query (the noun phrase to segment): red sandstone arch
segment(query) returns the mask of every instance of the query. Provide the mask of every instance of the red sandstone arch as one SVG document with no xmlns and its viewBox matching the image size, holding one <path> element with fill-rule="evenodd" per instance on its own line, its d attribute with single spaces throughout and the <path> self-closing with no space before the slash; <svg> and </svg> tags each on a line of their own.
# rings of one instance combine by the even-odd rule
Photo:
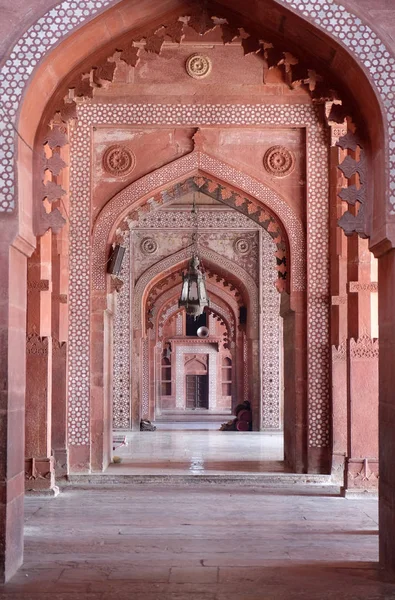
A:
<svg viewBox="0 0 395 600">
<path fill-rule="evenodd" d="M 215 176 L 214 171 L 228 170 L 231 175 L 235 169 L 215 157 L 197 151 L 178 159 L 129 185 L 106 204 L 95 220 L 93 232 L 93 275 L 96 289 L 103 289 L 104 285 L 103 266 L 106 261 L 106 253 L 120 224 L 131 211 L 136 211 L 147 203 L 151 197 L 160 197 L 160 192 L 172 187 L 176 183 L 192 176 L 206 178 Z M 268 209 L 275 220 L 278 228 L 284 231 L 287 236 L 283 243 L 290 247 L 290 259 L 291 287 L 297 290 L 303 290 L 305 278 L 304 250 L 306 245 L 303 225 L 283 199 L 266 185 L 243 173 L 244 188 L 236 188 L 233 182 L 217 178 L 217 184 L 237 195 L 241 192 L 247 195 L 251 202 L 262 210 Z M 199 166 L 208 157 L 211 167 L 211 173 L 207 173 Z M 237 207 L 229 202 L 227 193 L 221 200 L 225 205 L 229 205 L 237 210 Z M 162 182 L 159 188 L 153 186 L 158 179 Z M 251 194 L 255 190 L 255 197 Z M 142 197 L 141 190 L 145 192 Z"/>
<path fill-rule="evenodd" d="M 347 97 L 355 102 L 369 126 L 370 138 L 372 142 L 372 152 L 375 156 L 384 155 L 380 140 L 386 136 L 381 107 L 376 94 L 364 72 L 343 47 L 324 33 L 290 7 L 285 5 L 282 0 L 266 0 L 267 12 L 248 1 L 241 6 L 237 6 L 238 11 L 253 22 L 257 28 L 262 27 L 276 38 L 278 34 L 276 28 L 280 17 L 284 17 L 288 24 L 286 32 L 292 51 L 292 43 L 305 44 L 304 53 L 309 54 L 310 48 L 314 48 L 314 59 L 316 64 L 331 72 L 334 80 L 338 80 Z M 35 101 L 36 89 L 49 100 L 54 93 L 60 81 L 64 77 L 93 52 L 97 53 L 99 49 L 116 37 L 124 35 L 132 26 L 143 27 L 149 20 L 143 4 L 139 6 L 138 17 L 135 13 L 135 8 L 124 2 L 119 3 L 114 1 L 108 5 L 115 4 L 101 15 L 87 23 L 83 29 L 69 36 L 68 40 L 50 53 L 52 67 L 47 69 L 46 58 L 38 69 L 27 91 L 20 117 L 19 130 L 22 138 L 32 147 L 42 114 Z M 382 198 L 377 204 L 375 223 L 380 222 L 382 226 L 386 219 L 384 198 L 385 174 L 383 169 L 376 179 L 376 198 Z M 31 157 L 21 141 L 19 148 L 19 166 L 31 170 Z M 20 181 L 21 200 L 31 203 L 31 192 L 28 181 Z M 174 1 L 166 4 L 160 3 L 160 8 L 156 13 L 157 17 L 165 11 L 179 10 L 181 3 Z M 327 62 L 325 57 L 332 53 L 339 57 L 338 62 L 349 67 L 336 70 L 336 61 Z M 27 206 L 19 212 L 27 226 L 33 211 Z M 234 3 L 222 1 L 217 4 L 226 9 L 235 9 Z M 293 41 L 294 32 L 304 30 L 304 35 Z M 82 30 L 90 44 L 84 42 Z"/>
<path fill-rule="evenodd" d="M 37 94 L 49 101 L 63 76 L 73 68 L 86 55 L 97 49 L 104 39 L 110 39 L 113 34 L 102 23 L 116 22 L 115 15 L 125 16 L 125 4 L 121 4 L 97 19 L 60 46 L 45 59 L 37 71 L 26 93 L 19 121 L 18 165 L 19 175 L 18 181 L 20 202 L 18 217 L 2 220 L 6 234 L 2 239 L 11 245 L 10 257 L 7 250 L 6 280 L 9 288 L 6 323 L 17 315 L 18 328 L 11 332 L 8 339 L 10 346 L 8 361 L 4 361 L 4 381 L 8 381 L 9 388 L 19 394 L 23 386 L 23 373 L 8 373 L 8 365 L 13 363 L 14 355 L 22 353 L 24 334 L 24 318 L 19 309 L 26 310 L 23 301 L 19 301 L 15 294 L 24 278 L 25 256 L 32 252 L 35 241 L 32 232 L 32 181 L 35 176 L 32 166 L 34 161 L 28 145 L 33 146 L 36 133 L 43 115 L 41 104 L 37 102 Z M 278 2 L 267 2 L 270 8 L 275 8 L 272 19 L 279 13 L 287 15 L 296 26 L 287 30 L 291 38 L 294 32 L 304 31 L 305 35 L 300 36 L 298 43 L 306 43 L 306 52 L 314 35 L 315 41 L 311 46 L 315 48 L 319 60 L 330 70 L 324 58 L 325 54 L 333 48 L 338 52 L 338 63 L 343 58 L 349 68 L 341 70 L 337 75 L 353 99 L 358 94 L 356 102 L 369 127 L 370 157 L 376 155 L 376 168 L 374 172 L 375 201 L 372 231 L 372 245 L 378 254 L 383 253 L 393 246 L 394 234 L 393 223 L 387 218 L 385 161 L 388 150 L 388 140 L 381 108 L 374 90 L 364 72 L 343 48 L 303 19 L 294 16 L 284 7 L 278 8 Z M 392 346 L 393 322 L 390 317 L 392 292 L 389 283 L 381 292 L 382 308 L 381 318 L 383 326 L 383 356 L 390 357 Z M 380 266 L 380 279 L 383 283 L 390 276 L 395 279 L 393 252 L 384 256 Z M 7 567 L 6 577 L 10 576 L 21 561 L 21 535 L 19 538 L 13 559 Z M 391 377 L 383 367 L 383 385 L 382 394 L 386 399 L 385 390 L 393 387 Z M 120 19 L 115 26 L 115 36 L 123 26 L 126 31 L 131 21 Z M 260 17 L 260 7 L 255 4 L 255 11 L 250 12 L 259 25 L 262 21 Z M 389 548 L 386 544 L 384 549 L 386 562 L 395 564 Z M 383 514 L 387 523 L 394 520 L 387 505 Z M 247 12 L 251 9 L 250 2 L 245 2 L 241 8 Z M 385 441 L 390 442 L 392 432 L 383 433 Z M 84 32 L 86 36 L 85 44 L 78 43 Z M 389 490 L 393 482 L 387 480 L 385 484 Z M 48 68 L 48 60 L 54 60 L 52 68 Z M 267 22 L 268 27 L 275 25 L 271 21 Z M 21 495 L 10 498 L 18 500 Z M 140 23 L 145 19 L 142 13 Z M 78 47 L 75 53 L 69 51 Z M 12 524 L 7 522 L 7 529 Z"/>
</svg>

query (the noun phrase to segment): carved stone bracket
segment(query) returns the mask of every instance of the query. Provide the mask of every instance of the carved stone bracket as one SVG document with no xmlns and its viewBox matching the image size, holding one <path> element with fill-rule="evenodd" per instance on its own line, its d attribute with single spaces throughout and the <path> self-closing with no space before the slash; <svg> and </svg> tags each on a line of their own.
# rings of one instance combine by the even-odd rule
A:
<svg viewBox="0 0 395 600">
<path fill-rule="evenodd" d="M 350 150 L 354 152 L 359 148 L 360 149 L 359 160 L 357 160 L 348 155 L 338 167 L 339 169 L 348 180 L 358 174 L 359 182 L 357 185 L 353 184 L 342 189 L 339 194 L 339 197 L 351 206 L 358 205 L 358 211 L 356 215 L 347 210 L 339 220 L 338 224 L 347 236 L 357 233 L 361 238 L 368 238 L 367 225 L 365 221 L 366 181 L 366 169 L 367 165 L 364 151 L 359 140 L 355 134 L 349 132 L 339 140 L 336 144 L 344 150 Z"/>
</svg>

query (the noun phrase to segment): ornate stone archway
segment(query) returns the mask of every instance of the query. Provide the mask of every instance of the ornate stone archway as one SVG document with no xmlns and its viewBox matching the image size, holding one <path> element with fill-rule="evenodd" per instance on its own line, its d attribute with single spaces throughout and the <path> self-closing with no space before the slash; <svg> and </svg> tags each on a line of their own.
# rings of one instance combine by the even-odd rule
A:
<svg viewBox="0 0 395 600">
<path fill-rule="evenodd" d="M 380 94 L 382 99 L 386 100 L 387 113 L 392 117 L 394 113 L 393 98 L 393 81 L 384 75 L 386 66 L 381 61 L 391 61 L 393 57 L 369 26 L 360 22 L 343 8 L 333 4 L 329 11 L 321 0 L 314 2 L 285 0 L 277 4 L 287 5 L 297 13 L 304 15 L 316 24 L 354 49 L 354 53 L 371 73 L 373 84 Z M 2 163 L 6 195 L 0 211 L 15 214 L 16 203 L 12 188 L 13 168 L 9 161 L 13 159 L 12 144 L 14 140 L 13 127 L 18 109 L 18 103 L 31 72 L 41 57 L 51 46 L 62 38 L 62 33 L 55 26 L 49 34 L 51 28 L 46 26 L 59 16 L 58 9 L 65 11 L 70 10 L 71 3 L 65 2 L 55 8 L 53 14 L 48 13 L 38 26 L 44 33 L 42 42 L 31 42 L 30 38 L 38 40 L 33 29 L 29 30 L 14 50 L 2 73 L 3 80 L 7 97 L 6 106 L 10 120 L 5 127 L 5 157 Z M 87 3 L 82 2 L 72 8 L 83 6 L 85 10 L 68 26 L 68 31 L 92 17 L 93 12 L 113 3 L 96 2 L 93 9 L 87 7 Z M 18 60 L 18 53 L 27 51 L 33 50 L 33 58 L 18 71 L 15 61 Z M 31 231 L 21 229 L 18 249 L 28 253 L 32 249 L 20 242 L 25 235 L 32 242 Z M 391 270 L 391 263 L 383 261 L 382 280 Z M 89 413 L 89 407 L 82 402 L 82 423 Z M 349 31 L 337 25 L 335 21 L 342 19 L 351 27 Z M 89 441 L 88 431 L 79 430 L 80 440 Z M 21 222 L 30 211 L 19 206 Z M 390 124 L 389 135 L 394 143 L 394 132 Z M 386 220 L 382 218 L 387 211 L 381 213 L 381 225 Z M 81 298 L 84 310 L 87 298 Z M 375 242 L 383 241 L 376 236 Z M 388 211 L 393 214 L 393 206 Z M 17 273 L 23 273 L 23 267 Z M 390 231 L 386 237 L 391 238 Z M 362 35 L 356 37 L 356 32 Z M 25 222 L 29 223 L 29 216 Z M 83 341 L 83 336 L 78 341 Z M 53 31 L 57 31 L 55 37 Z"/>
</svg>

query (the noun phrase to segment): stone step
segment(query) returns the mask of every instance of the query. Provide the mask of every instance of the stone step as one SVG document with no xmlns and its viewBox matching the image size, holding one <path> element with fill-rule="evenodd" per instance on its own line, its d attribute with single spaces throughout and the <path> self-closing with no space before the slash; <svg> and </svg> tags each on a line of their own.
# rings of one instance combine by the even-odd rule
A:
<svg viewBox="0 0 395 600">
<path fill-rule="evenodd" d="M 272 473 L 246 474 L 235 474 L 231 475 L 225 474 L 217 474 L 213 475 L 201 474 L 149 474 L 145 475 L 137 474 L 94 473 L 90 474 L 70 474 L 67 479 L 62 485 L 96 485 L 100 486 L 111 485 L 122 485 L 129 484 L 133 485 L 150 484 L 177 484 L 181 485 L 186 484 L 243 485 L 266 487 L 274 488 L 287 486 L 290 487 L 301 485 L 302 486 L 333 486 L 331 475 L 314 474 Z"/>
</svg>

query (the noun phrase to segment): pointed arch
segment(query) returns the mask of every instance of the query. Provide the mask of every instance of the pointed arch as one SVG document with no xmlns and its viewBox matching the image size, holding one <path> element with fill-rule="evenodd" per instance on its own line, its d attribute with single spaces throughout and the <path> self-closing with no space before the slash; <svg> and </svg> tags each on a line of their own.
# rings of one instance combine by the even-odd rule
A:
<svg viewBox="0 0 395 600">
<path fill-rule="evenodd" d="M 192 251 L 192 247 L 190 246 L 179 251 L 159 261 L 144 272 L 137 282 L 134 290 L 132 311 L 133 319 L 133 326 L 139 328 L 143 326 L 143 316 L 144 304 L 143 299 L 147 294 L 150 287 L 159 275 L 171 269 L 175 266 L 181 264 L 190 258 Z M 230 277 L 235 277 L 241 288 L 245 290 L 250 304 L 252 317 L 249 327 L 256 330 L 259 326 L 258 319 L 258 289 L 254 280 L 247 271 L 227 258 L 206 247 L 201 247 L 199 253 L 204 262 L 219 266 L 228 273 Z"/>
<path fill-rule="evenodd" d="M 164 190 L 176 182 L 192 175 L 207 174 L 215 177 L 226 186 L 236 190 L 240 190 L 254 199 L 264 207 L 269 208 L 283 228 L 286 233 L 290 249 L 291 261 L 291 287 L 296 290 L 304 290 L 306 281 L 305 268 L 305 253 L 306 243 L 304 229 L 302 224 L 289 205 L 283 200 L 279 194 L 260 181 L 222 161 L 203 152 L 195 151 L 147 175 L 129 185 L 106 204 L 98 216 L 94 225 L 92 249 L 92 275 L 94 287 L 98 289 L 105 289 L 106 278 L 103 266 L 106 262 L 106 254 L 112 233 L 126 215 L 132 208 L 136 210 L 146 204 L 150 210 L 152 204 L 156 208 L 152 198 L 160 191 Z M 224 197 L 223 203 L 228 204 Z"/>
</svg>

